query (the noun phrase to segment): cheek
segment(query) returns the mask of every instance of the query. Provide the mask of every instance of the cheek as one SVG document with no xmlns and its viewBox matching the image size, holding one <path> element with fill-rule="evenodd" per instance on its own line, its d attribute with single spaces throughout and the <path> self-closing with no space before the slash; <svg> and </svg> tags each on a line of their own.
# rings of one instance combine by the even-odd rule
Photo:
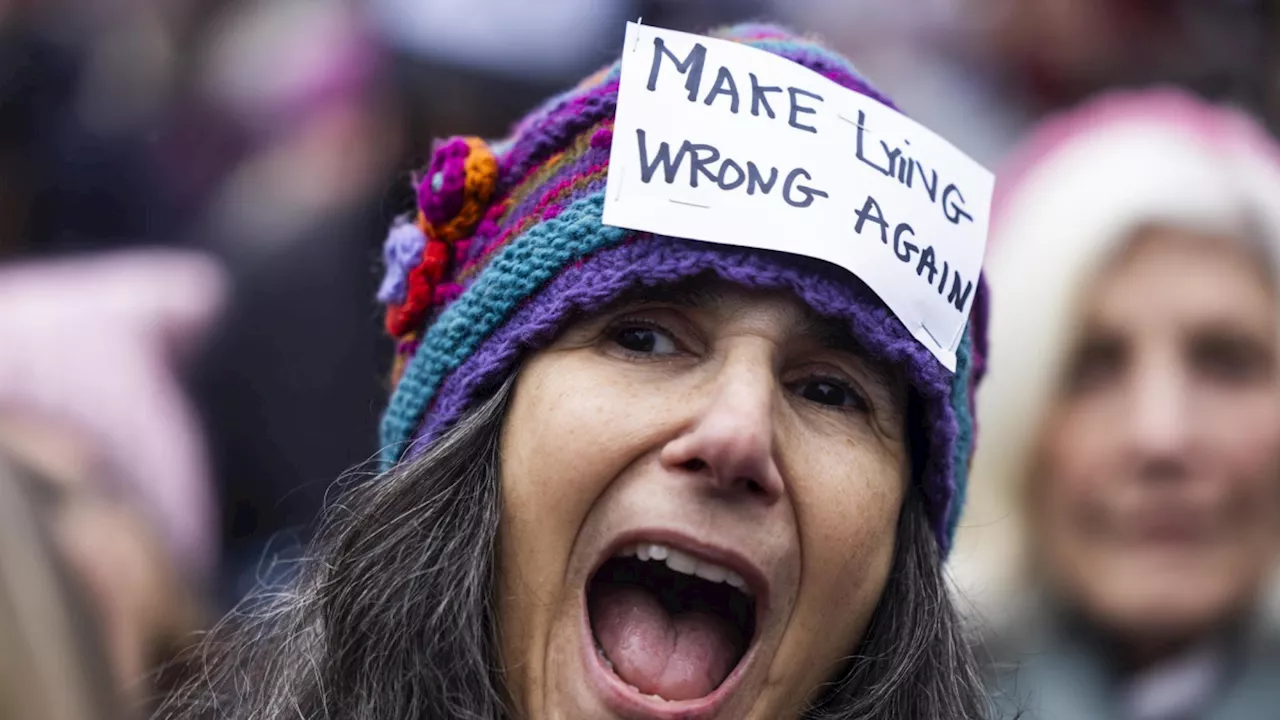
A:
<svg viewBox="0 0 1280 720">
<path fill-rule="evenodd" d="M 500 467 L 501 507 L 498 568 L 500 594 L 498 602 L 504 665 L 529 667 L 530 656 L 540 652 L 537 640 L 551 619 L 543 615 L 556 607 L 565 589 L 563 579 L 573 539 L 598 488 L 592 487 L 590 478 L 575 470 L 591 461 L 582 451 L 595 447 L 589 440 L 577 436 L 590 425 L 582 419 L 594 413 L 578 396 L 564 392 L 544 377 L 536 360 L 520 377 L 506 417 L 501 438 Z M 520 686 L 520 677 L 513 677 L 513 685 Z"/>
<path fill-rule="evenodd" d="M 1108 496 L 1123 488 L 1116 482 L 1124 450 L 1113 422 L 1100 418 L 1097 409 L 1086 406 L 1065 411 L 1048 423 L 1040 449 L 1029 476 L 1023 501 L 1030 510 L 1032 526 L 1040 543 L 1058 551 L 1070 549 L 1082 536 L 1091 516 L 1109 503 Z"/>
<path fill-rule="evenodd" d="M 520 377 L 503 429 L 501 463 L 504 551 L 535 562 L 515 564 L 527 572 L 537 569 L 555 573 L 558 584 L 565 561 L 588 512 L 612 481 L 648 447 L 652 428 L 662 422 L 655 401 L 640 396 L 639 390 L 603 377 L 589 365 L 551 356 L 533 360 Z"/>
<path fill-rule="evenodd" d="M 1088 600 L 1111 586 L 1117 574 L 1105 571 L 1112 566 L 1104 561 L 1107 557 L 1115 558 L 1116 547 L 1099 544 L 1104 537 L 1098 530 L 1106 513 L 1104 509 L 1117 501 L 1115 494 L 1124 483 L 1115 482 L 1115 465 L 1123 451 L 1115 433 L 1105 433 L 1102 428 L 1114 427 L 1113 423 L 1099 420 L 1095 414 L 1078 410 L 1060 415 L 1048 423 L 1040 450 L 1032 466 L 1021 502 L 1028 511 L 1026 530 L 1031 551 L 1031 565 L 1026 568 L 1036 578 L 1090 606 L 1099 604 Z M 1119 576 L 1133 575 L 1127 570 Z"/>
<path fill-rule="evenodd" d="M 1059 501 L 1079 500 L 1102 489 L 1105 466 L 1118 460 L 1123 449 L 1120 435 L 1117 431 L 1116 421 L 1100 402 L 1083 402 L 1061 410 L 1046 424 L 1038 455 L 1037 471 L 1032 478 L 1039 484 L 1030 488 L 1037 494 Z"/>
<path fill-rule="evenodd" d="M 637 383 L 622 383 L 606 375 L 593 363 L 579 361 L 569 355 L 546 354 L 534 358 L 522 372 L 505 420 L 501 441 L 501 483 L 502 505 L 499 544 L 499 616 L 503 627 L 502 648 L 510 666 L 540 649 L 556 611 L 573 606 L 564 600 L 580 589 L 567 582 L 574 547 L 593 507 L 612 482 L 654 443 L 652 436 L 670 410 L 662 399 L 643 393 Z"/>
<path fill-rule="evenodd" d="M 856 441 L 844 452 L 831 452 L 830 446 L 802 453 L 788 473 L 802 552 L 800 589 L 784 645 L 778 656 L 779 667 L 806 667 L 808 677 L 799 687 L 816 687 L 826 681 L 860 642 L 885 585 L 892 564 L 897 524 L 906 485 L 904 452 Z"/>
<path fill-rule="evenodd" d="M 1259 500 L 1265 497 L 1275 498 L 1280 487 L 1280 398 L 1273 399 L 1269 393 L 1261 402 L 1253 402 L 1229 414 L 1218 422 L 1212 422 L 1207 430 L 1211 437 L 1213 459 L 1229 471 L 1229 476 Z"/>
<path fill-rule="evenodd" d="M 1266 402 L 1253 403 L 1253 407 L 1244 407 L 1230 420 L 1213 426 L 1214 435 L 1209 460 L 1220 469 L 1215 475 L 1220 481 L 1213 489 L 1213 500 L 1224 508 L 1223 525 L 1237 543 L 1252 542 L 1260 553 L 1266 553 L 1280 531 L 1280 401 L 1271 402 L 1269 395 Z"/>
</svg>

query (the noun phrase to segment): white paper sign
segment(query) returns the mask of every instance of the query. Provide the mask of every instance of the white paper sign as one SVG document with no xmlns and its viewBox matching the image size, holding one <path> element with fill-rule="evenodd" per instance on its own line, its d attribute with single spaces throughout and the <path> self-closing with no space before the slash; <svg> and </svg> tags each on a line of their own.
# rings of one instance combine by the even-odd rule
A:
<svg viewBox="0 0 1280 720">
<path fill-rule="evenodd" d="M 974 299 L 985 246 L 994 179 L 991 173 L 928 129 L 871 98 L 849 90 L 785 58 L 738 43 L 630 23 L 627 27 L 603 218 L 606 225 L 701 241 L 794 253 L 833 262 L 860 277 L 949 370 L 955 371 L 955 355 Z"/>
</svg>

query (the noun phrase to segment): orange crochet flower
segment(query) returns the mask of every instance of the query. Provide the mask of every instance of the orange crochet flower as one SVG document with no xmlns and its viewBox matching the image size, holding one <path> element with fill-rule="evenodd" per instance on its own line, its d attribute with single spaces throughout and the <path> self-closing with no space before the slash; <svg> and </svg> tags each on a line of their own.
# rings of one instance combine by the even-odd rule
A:
<svg viewBox="0 0 1280 720">
<path fill-rule="evenodd" d="M 476 137 L 458 137 L 437 145 L 427 172 L 418 185 L 418 214 L 416 222 L 426 238 L 420 262 L 409 272 L 407 293 L 403 302 L 387 307 L 386 328 L 393 337 L 402 338 L 422 327 L 430 310 L 457 295 L 458 288 L 452 287 L 454 244 L 471 237 L 493 198 L 498 178 L 498 160 L 486 142 Z"/>
</svg>

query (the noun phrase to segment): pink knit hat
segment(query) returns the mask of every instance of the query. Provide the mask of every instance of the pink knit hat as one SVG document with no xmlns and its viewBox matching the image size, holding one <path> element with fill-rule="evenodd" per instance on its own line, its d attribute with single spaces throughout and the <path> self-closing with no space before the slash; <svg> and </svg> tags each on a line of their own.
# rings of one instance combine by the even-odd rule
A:
<svg viewBox="0 0 1280 720">
<path fill-rule="evenodd" d="M 217 265 L 202 257 L 175 251 L 120 252 L 102 257 L 12 264 L 0 271 L 0 411 L 25 413 L 72 424 L 88 437 L 109 467 L 114 492 L 124 493 L 150 514 L 184 576 L 198 582 L 210 580 L 216 561 L 216 517 L 202 437 L 193 412 L 176 379 L 176 363 L 207 328 L 222 305 L 225 281 Z"/>
</svg>

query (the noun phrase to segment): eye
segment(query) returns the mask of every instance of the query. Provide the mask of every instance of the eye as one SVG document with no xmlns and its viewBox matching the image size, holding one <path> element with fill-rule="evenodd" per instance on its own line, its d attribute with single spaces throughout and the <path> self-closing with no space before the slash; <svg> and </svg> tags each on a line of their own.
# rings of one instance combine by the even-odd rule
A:
<svg viewBox="0 0 1280 720">
<path fill-rule="evenodd" d="M 835 379 L 817 377 L 807 379 L 792 386 L 793 392 L 808 401 L 820 405 L 843 409 L 847 411 L 865 411 L 870 410 L 868 404 L 864 398 L 847 384 Z"/>
<path fill-rule="evenodd" d="M 1193 367 L 1205 377 L 1227 385 L 1244 385 L 1269 377 L 1272 366 L 1272 360 L 1268 351 L 1262 344 L 1245 337 L 1230 336 L 1225 334 L 1210 334 L 1194 340 L 1190 349 L 1190 359 Z"/>
<path fill-rule="evenodd" d="M 666 331 L 653 325 L 631 321 L 626 324 L 616 326 L 609 331 L 609 339 L 618 346 L 629 353 L 644 355 L 668 355 L 678 353 L 678 348 L 672 335 Z"/>
<path fill-rule="evenodd" d="M 1113 337 L 1094 337 L 1086 340 L 1079 348 L 1069 364 L 1065 378 L 1068 391 L 1074 393 L 1086 393 L 1092 390 L 1097 390 L 1123 375 L 1127 358 L 1126 347 L 1120 339 Z"/>
</svg>

